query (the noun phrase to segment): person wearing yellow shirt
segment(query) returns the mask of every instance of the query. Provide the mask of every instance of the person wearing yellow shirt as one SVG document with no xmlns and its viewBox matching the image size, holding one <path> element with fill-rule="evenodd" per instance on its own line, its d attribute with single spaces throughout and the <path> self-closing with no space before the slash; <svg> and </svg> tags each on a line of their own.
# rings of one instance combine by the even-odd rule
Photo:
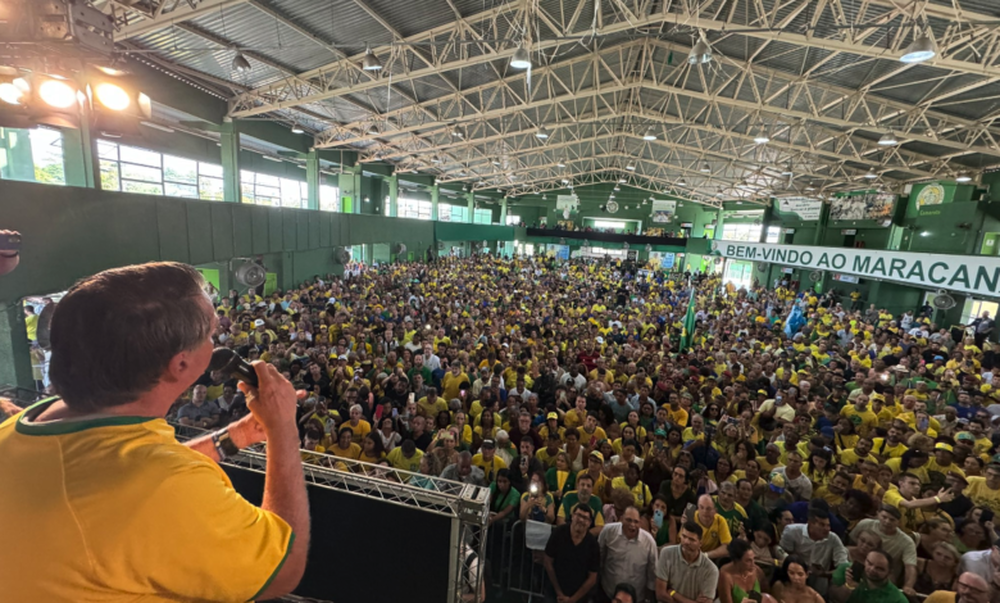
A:
<svg viewBox="0 0 1000 603">
<path fill-rule="evenodd" d="M 820 498 L 827 501 L 831 507 L 837 507 L 844 502 L 844 495 L 851 486 L 851 480 L 850 475 L 842 471 L 835 473 L 828 483 L 817 488 L 813 494 L 814 498 Z"/>
<path fill-rule="evenodd" d="M 775 443 L 768 443 L 765 448 L 765 455 L 756 457 L 756 460 L 760 468 L 761 475 L 768 476 L 774 469 L 783 465 L 780 459 L 781 454 L 781 450 Z"/>
<path fill-rule="evenodd" d="M 682 439 L 685 444 L 692 441 L 704 441 L 705 437 L 704 428 L 704 420 L 701 415 L 695 414 L 691 419 L 691 426 L 685 429 L 682 434 Z"/>
<path fill-rule="evenodd" d="M 920 493 L 921 479 L 910 472 L 905 472 L 900 475 L 897 487 L 891 486 L 885 493 L 882 500 L 883 504 L 898 508 L 902 516 L 899 527 L 910 534 L 915 534 L 920 526 L 922 515 L 919 510 L 923 507 L 929 507 L 954 500 L 954 494 L 949 488 L 942 489 L 935 497 L 920 499 L 915 498 Z"/>
<path fill-rule="evenodd" d="M 841 415 L 847 417 L 855 425 L 855 430 L 859 436 L 866 436 L 870 434 L 878 424 L 878 419 L 875 413 L 872 412 L 868 406 L 869 400 L 868 396 L 864 394 L 860 394 L 852 398 L 852 404 L 845 405 L 841 411 Z"/>
<path fill-rule="evenodd" d="M 353 432 L 350 428 L 344 427 L 339 430 L 337 442 L 327 449 L 327 454 L 342 458 L 358 460 L 362 451 L 360 446 L 352 441 Z"/>
<path fill-rule="evenodd" d="M 495 454 L 495 441 L 491 439 L 484 440 L 480 448 L 480 452 L 473 456 L 472 461 L 473 466 L 478 467 L 483 470 L 486 484 L 490 484 L 494 481 L 499 470 L 508 467 L 503 459 Z"/>
<path fill-rule="evenodd" d="M 939 442 L 935 444 L 934 455 L 929 461 L 927 465 L 927 470 L 930 477 L 937 480 L 937 483 L 944 483 L 944 478 L 949 472 L 953 472 L 963 477 L 966 477 L 965 472 L 954 463 L 954 450 L 952 445 L 946 442 Z M 939 474 L 937 477 L 933 474 Z"/>
<path fill-rule="evenodd" d="M 717 513 L 715 504 L 710 495 L 699 496 L 697 506 L 692 518 L 702 529 L 701 550 L 710 559 L 718 559 L 727 555 L 727 546 L 732 541 L 732 537 L 727 520 Z"/>
<path fill-rule="evenodd" d="M 349 413 L 349 420 L 341 425 L 341 430 L 346 429 L 352 431 L 352 441 L 356 444 L 360 444 L 371 431 L 371 426 L 369 422 L 362 418 L 363 414 L 362 407 L 358 404 L 350 406 Z"/>
<path fill-rule="evenodd" d="M 586 400 L 585 396 L 577 396 L 575 402 L 575 408 L 572 409 L 566 412 L 564 416 L 564 423 L 566 428 L 580 428 L 584 423 L 587 417 Z"/>
<path fill-rule="evenodd" d="M 583 426 L 579 429 L 581 442 L 586 448 L 593 448 L 602 440 L 607 440 L 607 435 L 604 429 L 598 425 L 598 419 L 596 414 L 592 412 L 588 414 Z"/>
<path fill-rule="evenodd" d="M 29 304 L 24 305 L 25 323 L 27 338 L 31 343 L 37 341 L 37 331 L 39 318 L 35 311 L 35 308 Z"/>
<path fill-rule="evenodd" d="M 854 448 L 842 451 L 838 455 L 841 463 L 849 467 L 859 468 L 861 463 L 865 461 L 869 461 L 878 465 L 878 460 L 870 453 L 874 442 L 869 438 L 859 438 L 854 447 Z"/>
<path fill-rule="evenodd" d="M 872 452 L 877 458 L 884 461 L 893 458 L 899 458 L 909 449 L 902 441 L 902 437 L 903 431 L 898 427 L 894 425 L 889 428 L 887 438 L 874 438 Z"/>
<path fill-rule="evenodd" d="M 680 397 L 675 393 L 671 393 L 669 397 L 669 404 L 667 407 L 669 419 L 672 424 L 683 428 L 687 426 L 689 421 L 689 414 L 687 410 L 680 405 Z"/>
<path fill-rule="evenodd" d="M 443 393 L 443 398 L 447 401 L 458 398 L 460 398 L 460 389 L 464 383 L 466 387 L 470 387 L 471 382 L 467 374 L 463 373 L 461 363 L 457 360 L 452 362 L 450 370 L 443 376 L 441 382 Z"/>
<path fill-rule="evenodd" d="M 990 508 L 995 514 L 1000 514 L 1000 463 L 990 463 L 986 468 L 984 477 L 967 477 L 968 485 L 964 491 L 965 495 L 970 498 L 974 505 Z"/>
<path fill-rule="evenodd" d="M 421 398 L 417 402 L 417 414 L 434 421 L 440 411 L 448 411 L 448 404 L 442 398 L 438 396 L 437 388 L 433 386 L 427 386 L 427 395 Z"/>
<path fill-rule="evenodd" d="M 414 473 L 419 473 L 421 460 L 424 454 L 420 449 L 418 449 L 413 441 L 408 439 L 388 453 L 387 459 L 391 466 L 397 469 Z"/>
</svg>

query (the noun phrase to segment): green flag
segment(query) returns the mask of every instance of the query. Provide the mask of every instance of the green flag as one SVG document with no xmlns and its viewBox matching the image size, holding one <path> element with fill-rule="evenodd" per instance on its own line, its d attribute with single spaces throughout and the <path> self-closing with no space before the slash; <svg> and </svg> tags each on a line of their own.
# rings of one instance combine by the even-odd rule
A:
<svg viewBox="0 0 1000 603">
<path fill-rule="evenodd" d="M 695 329 L 696 322 L 695 313 L 695 289 L 692 287 L 687 311 L 683 321 L 682 332 L 680 342 L 680 349 L 682 352 L 691 346 L 691 343 Z"/>
</svg>

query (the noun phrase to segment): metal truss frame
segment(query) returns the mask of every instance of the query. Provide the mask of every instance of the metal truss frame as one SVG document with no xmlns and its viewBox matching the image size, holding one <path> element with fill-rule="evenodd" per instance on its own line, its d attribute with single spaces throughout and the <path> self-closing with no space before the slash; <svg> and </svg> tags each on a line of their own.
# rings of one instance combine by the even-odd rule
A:
<svg viewBox="0 0 1000 603">
<path fill-rule="evenodd" d="M 462 601 L 463 582 L 473 559 L 465 554 L 466 546 L 471 549 L 479 560 L 485 560 L 487 531 L 489 516 L 489 488 L 482 487 L 349 459 L 324 456 L 324 459 L 343 465 L 343 469 L 328 468 L 308 461 L 303 462 L 304 476 L 310 485 L 435 514 L 449 519 L 451 525 L 449 547 L 449 590 L 448 601 L 458 603 Z M 219 464 L 266 474 L 266 461 L 265 445 L 259 445 L 242 451 Z M 211 432 L 171 423 L 179 442 Z M 427 488 L 408 485 L 408 481 L 418 476 L 433 486 Z M 479 561 L 478 581 L 482 582 L 484 561 Z M 479 593 L 478 584 L 475 592 Z"/>
<path fill-rule="evenodd" d="M 282 70 L 288 77 L 251 90 L 233 87 L 231 118 L 302 113 L 329 127 L 316 136 L 316 148 L 350 146 L 370 158 L 393 162 L 401 169 L 438 173 L 442 181 L 467 180 L 478 190 L 499 187 L 524 193 L 551 190 L 562 184 L 551 165 L 613 143 L 619 156 L 648 166 L 641 183 L 654 190 L 664 190 L 700 162 L 724 163 L 724 173 L 707 178 L 695 175 L 698 191 L 682 190 L 680 195 L 703 203 L 712 194 L 701 186 L 752 186 L 792 192 L 804 189 L 842 190 L 871 168 L 890 186 L 953 175 L 968 168 L 953 161 L 967 155 L 979 156 L 977 170 L 1000 168 L 1000 109 L 975 121 L 947 113 L 945 109 L 981 87 L 1000 82 L 1000 31 L 994 18 L 933 0 L 672 0 L 606 0 L 590 24 L 589 1 L 563 0 L 543 5 L 525 0 L 499 1 L 487 10 L 464 16 L 451 0 L 444 0 L 455 15 L 455 21 L 407 37 L 365 0 L 352 0 L 393 37 L 392 44 L 374 48 L 387 68 L 375 76 L 358 68 L 359 56 L 349 56 L 259 0 L 153 0 L 140 6 L 124 0 L 104 0 L 103 5 L 115 16 L 121 41 L 170 26 L 193 28 L 183 22 L 236 4 L 250 3 L 338 56 L 337 60 L 300 73 L 263 55 L 257 59 Z M 932 91 L 907 103 L 884 96 L 915 66 L 895 61 L 918 27 L 935 38 L 940 55 L 920 68 L 934 70 Z M 711 65 L 691 67 L 684 60 L 691 47 L 675 40 L 707 31 L 712 44 L 735 40 L 749 44 L 745 59 L 716 54 Z M 845 62 L 870 65 L 881 74 L 856 89 L 820 81 Z M 507 72 L 506 62 L 520 43 L 530 47 L 536 64 L 529 89 L 525 72 Z M 485 84 L 460 89 L 448 74 L 485 65 L 496 77 Z M 435 98 L 417 98 L 402 87 L 425 78 L 443 79 L 450 90 Z M 406 107 L 389 111 L 371 91 L 389 85 L 409 100 Z M 810 49 L 799 70 L 777 69 L 767 62 L 802 48 Z M 654 123 L 671 145 L 638 146 L 628 142 Z M 347 122 L 337 119 L 341 102 L 365 113 L 362 119 Z M 892 147 L 878 146 L 877 138 L 891 129 L 901 143 Z M 772 141 L 763 150 L 751 144 L 756 131 L 766 130 Z M 572 160 L 577 176 L 596 176 L 591 164 Z M 553 134 L 544 143 L 531 139 L 541 124 Z M 795 179 L 780 188 L 787 164 L 793 166 Z M 588 134 L 578 131 L 587 119 L 602 123 Z M 219 44 L 228 43 L 209 32 L 199 32 Z M 910 142 L 942 153 L 910 149 Z M 616 159 L 605 170 L 616 170 Z"/>
</svg>

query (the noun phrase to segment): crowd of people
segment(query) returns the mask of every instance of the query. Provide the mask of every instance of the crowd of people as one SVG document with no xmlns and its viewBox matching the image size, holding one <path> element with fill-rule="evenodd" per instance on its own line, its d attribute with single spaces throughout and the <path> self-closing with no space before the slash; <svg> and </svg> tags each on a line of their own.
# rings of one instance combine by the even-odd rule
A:
<svg viewBox="0 0 1000 603">
<path fill-rule="evenodd" d="M 518 522 L 552 525 L 546 548 L 535 560 L 545 568 L 547 595 L 559 603 L 593 601 L 691 603 L 765 601 L 984 603 L 1000 598 L 1000 544 L 993 518 L 1000 509 L 1000 456 L 994 458 L 1000 414 L 1000 392 L 993 384 L 994 353 L 990 333 L 949 331 L 918 311 L 894 316 L 883 309 L 844 308 L 834 297 L 777 286 L 735 290 L 715 276 L 668 273 L 616 261 L 595 262 L 479 256 L 360 269 L 266 296 L 231 292 L 217 300 L 217 341 L 251 361 L 270 362 L 306 394 L 299 411 L 303 460 L 429 489 L 460 481 L 490 488 L 490 543 L 503 543 Z M 183 424 L 207 428 L 223 425 L 247 413 L 242 395 L 226 375 L 208 373 L 175 408 L 174 417 Z"/>
</svg>

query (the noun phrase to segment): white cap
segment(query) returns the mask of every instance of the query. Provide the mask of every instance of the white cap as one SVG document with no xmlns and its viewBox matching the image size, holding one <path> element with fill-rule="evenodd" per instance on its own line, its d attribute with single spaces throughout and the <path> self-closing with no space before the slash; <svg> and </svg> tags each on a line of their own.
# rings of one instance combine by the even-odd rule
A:
<svg viewBox="0 0 1000 603">
<path fill-rule="evenodd" d="M 254 321 L 254 326 L 257 327 L 264 326 L 265 324 L 264 320 L 260 319 L 258 319 Z"/>
</svg>

